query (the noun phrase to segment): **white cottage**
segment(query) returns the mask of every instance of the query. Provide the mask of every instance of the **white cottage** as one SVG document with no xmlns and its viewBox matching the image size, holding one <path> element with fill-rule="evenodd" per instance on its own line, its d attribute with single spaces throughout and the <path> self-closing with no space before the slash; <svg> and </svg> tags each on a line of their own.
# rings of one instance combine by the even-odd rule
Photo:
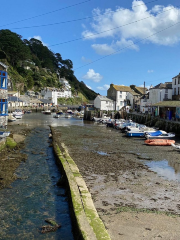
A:
<svg viewBox="0 0 180 240">
<path fill-rule="evenodd" d="M 107 96 L 98 95 L 94 100 L 94 107 L 100 110 L 104 110 L 108 111 L 110 110 L 114 110 L 114 101 L 106 97 Z"/>
<path fill-rule="evenodd" d="M 121 85 L 117 85 L 111 84 L 110 87 L 107 92 L 107 97 L 113 100 L 114 102 L 114 110 L 116 110 L 118 111 L 125 106 L 129 105 L 132 109 L 134 106 L 134 96 L 138 95 L 137 93 L 133 91 L 130 87 Z"/>
</svg>

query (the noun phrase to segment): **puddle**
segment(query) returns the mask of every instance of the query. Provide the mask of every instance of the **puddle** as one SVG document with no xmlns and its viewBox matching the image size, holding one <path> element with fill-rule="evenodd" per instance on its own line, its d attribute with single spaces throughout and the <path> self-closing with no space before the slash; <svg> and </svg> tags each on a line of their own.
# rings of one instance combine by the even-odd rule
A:
<svg viewBox="0 0 180 240">
<path fill-rule="evenodd" d="M 151 170 L 155 172 L 159 175 L 167 179 L 168 180 L 172 180 L 180 182 L 180 164 L 176 162 L 177 163 L 173 163 L 170 161 L 168 161 L 164 159 L 165 160 L 159 161 L 145 161 L 145 165 L 149 167 L 150 169 Z"/>
<path fill-rule="evenodd" d="M 96 151 L 99 155 L 108 156 L 110 155 L 105 152 L 101 151 Z"/>
</svg>

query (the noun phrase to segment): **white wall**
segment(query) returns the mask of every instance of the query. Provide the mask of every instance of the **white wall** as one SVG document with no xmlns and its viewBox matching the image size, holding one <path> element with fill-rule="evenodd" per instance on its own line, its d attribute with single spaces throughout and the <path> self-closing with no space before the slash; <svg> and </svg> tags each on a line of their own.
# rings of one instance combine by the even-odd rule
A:
<svg viewBox="0 0 180 240">
<path fill-rule="evenodd" d="M 167 97 L 168 99 L 172 99 L 172 89 L 150 89 L 149 92 L 149 99 L 152 104 L 154 104 L 161 101 L 164 101 L 164 98 Z"/>
<path fill-rule="evenodd" d="M 97 96 L 94 100 L 94 107 L 101 110 L 106 110 L 106 111 L 110 110 L 114 110 L 114 106 L 113 101 L 103 100 L 99 98 L 101 97 Z"/>
<path fill-rule="evenodd" d="M 172 79 L 172 94 L 175 95 L 180 95 L 180 78 L 178 81 L 178 77 L 176 77 Z"/>
<path fill-rule="evenodd" d="M 116 96 L 116 109 L 117 111 L 121 109 L 122 107 L 126 106 L 126 102 L 123 101 L 127 100 L 127 92 L 117 91 Z"/>
</svg>

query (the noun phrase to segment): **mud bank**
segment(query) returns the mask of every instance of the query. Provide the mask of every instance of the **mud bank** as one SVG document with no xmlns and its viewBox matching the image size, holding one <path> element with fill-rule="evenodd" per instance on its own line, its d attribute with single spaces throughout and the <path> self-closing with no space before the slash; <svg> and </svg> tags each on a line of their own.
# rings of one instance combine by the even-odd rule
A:
<svg viewBox="0 0 180 240">
<path fill-rule="evenodd" d="M 13 139 L 16 144 L 15 148 L 14 146 L 9 146 L 5 144 L 3 148 L 0 152 L 0 189 L 7 187 L 9 187 L 11 183 L 17 179 L 15 172 L 21 162 L 26 160 L 26 155 L 21 153 L 21 150 L 24 146 L 24 142 L 25 138 L 27 135 L 31 130 L 31 129 L 24 125 L 16 125 L 12 126 L 9 126 L 8 129 L 11 132 L 10 139 Z"/>
<path fill-rule="evenodd" d="M 169 180 L 166 176 L 162 176 L 149 168 L 146 163 L 150 161 L 160 162 L 165 160 L 178 171 L 180 171 L 180 165 L 179 152 L 175 151 L 169 146 L 157 147 L 144 145 L 143 139 L 130 139 L 125 137 L 117 131 L 102 126 L 94 125 L 87 125 L 83 127 L 78 126 L 60 127 L 54 128 L 56 138 L 65 143 L 69 153 L 75 162 L 79 169 L 93 198 L 94 204 L 110 235 L 112 240 L 122 239 L 127 240 L 131 239 L 135 240 L 146 239 L 173 239 L 175 240 L 180 238 L 180 231 L 178 227 L 180 223 L 180 189 L 179 182 L 175 180 Z"/>
</svg>

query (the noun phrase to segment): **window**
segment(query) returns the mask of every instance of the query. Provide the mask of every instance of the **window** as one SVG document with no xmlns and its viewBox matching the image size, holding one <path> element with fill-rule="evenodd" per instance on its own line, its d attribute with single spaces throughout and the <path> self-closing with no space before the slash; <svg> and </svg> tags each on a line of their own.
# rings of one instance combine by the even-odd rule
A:
<svg viewBox="0 0 180 240">
<path fill-rule="evenodd" d="M 122 94 L 122 91 L 120 91 L 120 94 Z"/>
<path fill-rule="evenodd" d="M 176 79 L 175 77 L 174 84 L 175 86 L 176 84 Z"/>
<path fill-rule="evenodd" d="M 180 95 L 180 87 L 178 87 L 178 95 Z"/>
<path fill-rule="evenodd" d="M 7 73 L 3 71 L 0 71 L 0 88 L 6 89 L 7 87 Z"/>
<path fill-rule="evenodd" d="M 124 105 L 123 104 L 123 101 L 120 101 L 120 106 Z"/>
<path fill-rule="evenodd" d="M 7 105 L 8 107 L 7 103 L 7 99 L 0 99 L 0 116 L 8 116 L 8 110 Z"/>
<path fill-rule="evenodd" d="M 120 95 L 120 98 L 122 98 L 122 95 Z"/>
<path fill-rule="evenodd" d="M 180 84 L 180 77 L 178 77 L 178 84 Z"/>
</svg>

